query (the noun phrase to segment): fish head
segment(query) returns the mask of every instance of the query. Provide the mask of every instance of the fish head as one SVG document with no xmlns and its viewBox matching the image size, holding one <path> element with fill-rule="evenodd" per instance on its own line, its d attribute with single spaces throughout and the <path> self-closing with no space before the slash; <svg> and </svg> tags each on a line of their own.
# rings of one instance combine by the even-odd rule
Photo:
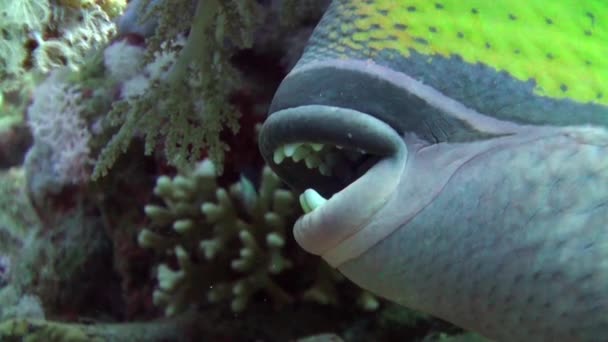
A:
<svg viewBox="0 0 608 342">
<path fill-rule="evenodd" d="M 590 21 L 600 10 L 592 6 L 573 17 L 567 5 L 538 2 L 517 7 L 513 4 L 494 5 L 489 3 L 364 1 L 335 0 L 330 6 L 314 32 L 302 57 L 277 90 L 260 136 L 260 150 L 268 164 L 288 184 L 304 194 L 300 199 L 308 213 L 296 223 L 294 234 L 305 250 L 324 256 L 342 242 L 364 231 L 370 222 L 383 226 L 394 225 L 378 237 L 361 236 L 366 243 L 350 256 L 335 259 L 332 265 L 356 256 L 394 231 L 412 212 L 391 223 L 379 211 L 396 198 L 398 189 L 419 205 L 408 209 L 414 211 L 429 203 L 450 178 L 457 166 L 490 149 L 502 149 L 549 134 L 554 129 L 575 126 L 605 127 L 608 122 L 608 104 L 604 91 L 608 89 L 606 68 L 598 69 L 607 50 L 599 37 L 598 27 Z M 422 187 L 412 187 L 413 176 L 424 178 Z M 556 22 L 565 23 L 560 30 L 553 29 Z M 596 35 L 586 34 L 591 29 Z"/>
</svg>

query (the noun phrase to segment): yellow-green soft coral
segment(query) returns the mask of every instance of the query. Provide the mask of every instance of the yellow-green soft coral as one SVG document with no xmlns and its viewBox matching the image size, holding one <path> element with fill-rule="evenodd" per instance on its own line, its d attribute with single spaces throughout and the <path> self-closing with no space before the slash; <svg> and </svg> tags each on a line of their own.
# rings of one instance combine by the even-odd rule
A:
<svg viewBox="0 0 608 342">
<path fill-rule="evenodd" d="M 30 32 L 41 32 L 49 22 L 51 16 L 51 12 L 48 1 L 44 0 L 31 1 L 27 0 L 22 1 L 4 0 L 0 0 L 0 32 L 2 32 L 2 37 L 0 40 L 0 93 L 7 91 L 15 91 L 21 84 L 21 80 L 24 76 L 26 70 L 23 65 L 27 58 L 28 53 L 26 42 L 28 41 Z"/>
<path fill-rule="evenodd" d="M 0 41 L 0 92 L 13 91 L 24 85 L 23 80 L 29 72 L 43 74 L 59 66 L 68 66 L 76 69 L 83 62 L 86 55 L 90 50 L 99 48 L 108 41 L 115 31 L 115 25 L 110 18 L 120 13 L 121 8 L 116 1 L 108 1 L 101 4 L 93 3 L 86 6 L 82 5 L 83 1 L 68 1 L 24 0 L 20 1 L 0 0 L 0 30 L 2 34 Z"/>
<path fill-rule="evenodd" d="M 150 154 L 162 141 L 166 157 L 170 164 L 182 168 L 199 160 L 202 151 L 206 148 L 221 172 L 223 152 L 229 147 L 219 139 L 219 133 L 225 128 L 237 132 L 239 112 L 229 103 L 229 94 L 236 89 L 239 76 L 228 60 L 236 49 L 251 47 L 258 5 L 252 0 L 236 0 L 228 1 L 208 0 L 202 1 L 181 0 L 177 1 L 155 1 L 149 15 L 158 21 L 156 32 L 147 42 L 148 65 L 143 69 L 153 70 L 153 76 L 148 84 L 135 96 L 125 97 L 116 103 L 106 122 L 108 126 L 121 126 L 98 158 L 93 178 L 105 175 L 120 153 L 126 151 L 134 134 L 143 134 L 146 142 L 146 153 Z M 144 1 L 140 8 L 148 8 L 149 3 Z M 185 32 L 189 32 L 187 38 L 183 39 Z"/>
<path fill-rule="evenodd" d="M 112 16 L 118 15 L 121 10 L 118 1 L 92 2 L 86 6 L 82 5 L 86 1 L 22 0 L 18 1 L 0 0 L 0 125 L 17 123 L 21 122 L 25 105 L 31 96 L 30 92 L 37 82 L 54 69 L 66 66 L 74 70 L 79 69 L 90 52 L 100 48 L 108 42 L 116 31 Z"/>
<path fill-rule="evenodd" d="M 68 7 L 77 9 L 80 8 L 90 8 L 95 6 L 99 6 L 110 18 L 114 18 L 120 15 L 124 10 L 127 4 L 127 0 L 57 0 L 59 4 Z"/>
</svg>

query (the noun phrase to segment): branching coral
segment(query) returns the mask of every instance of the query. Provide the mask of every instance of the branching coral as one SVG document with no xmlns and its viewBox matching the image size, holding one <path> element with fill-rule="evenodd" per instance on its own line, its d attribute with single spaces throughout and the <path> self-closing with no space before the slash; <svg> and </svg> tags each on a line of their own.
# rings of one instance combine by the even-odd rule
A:
<svg viewBox="0 0 608 342">
<path fill-rule="evenodd" d="M 51 11 L 47 0 L 24 1 L 0 0 L 0 31 L 2 35 L 0 42 L 0 93 L 17 89 L 20 85 L 21 81 L 26 71 L 23 66 L 28 54 L 26 43 L 29 38 L 28 36 L 29 32 L 41 31 L 48 22 L 51 15 Z"/>
<path fill-rule="evenodd" d="M 166 157 L 171 164 L 182 168 L 197 162 L 205 149 L 221 171 L 223 154 L 228 146 L 219 139 L 219 134 L 225 127 L 236 133 L 238 129 L 238 112 L 229 102 L 230 93 L 235 90 L 239 76 L 228 60 L 235 49 L 248 47 L 252 45 L 257 3 L 252 0 L 236 0 L 228 1 L 208 0 L 202 1 L 180 0 L 180 1 L 156 1 L 150 15 L 159 13 L 156 34 L 148 41 L 148 52 L 151 62 L 145 69 L 156 70 L 159 77 L 148 77 L 151 81 L 145 89 L 135 96 L 127 97 L 115 104 L 105 123 L 109 126 L 121 126 L 101 154 L 93 174 L 94 178 L 105 175 L 120 153 L 126 151 L 134 134 L 144 134 L 146 143 L 146 153 L 150 154 L 157 146 L 159 142 L 163 142 Z M 188 31 L 189 35 L 182 43 L 178 37 Z M 148 9 L 148 3 L 143 0 L 141 6 Z"/>
<path fill-rule="evenodd" d="M 121 13 L 120 0 L 110 0 L 97 3 L 91 0 L 73 1 L 47 0 L 0 0 L 0 126 L 20 124 L 23 120 L 23 112 L 30 98 L 32 89 L 38 81 L 54 69 L 66 66 L 74 70 L 80 68 L 90 53 L 106 44 L 116 31 L 112 16 Z"/>
<path fill-rule="evenodd" d="M 202 294 L 213 302 L 230 298 L 233 311 L 242 311 L 252 295 L 259 291 L 265 291 L 278 305 L 292 301 L 291 297 L 274 281 L 273 276 L 291 267 L 292 263 L 284 255 L 286 224 L 293 220 L 295 199 L 291 192 L 280 188 L 279 180 L 268 168 L 264 169 L 259 192 L 245 177 L 227 189 L 217 185 L 214 165 L 206 159 L 196 169 L 190 177 L 178 176 L 172 179 L 165 176 L 159 177 L 154 193 L 163 198 L 164 206 L 147 205 L 145 211 L 157 228 L 171 224 L 172 230 L 170 237 L 157 233 L 158 229 L 144 229 L 139 236 L 140 244 L 163 253 L 168 252 L 176 257 L 177 269 L 166 263 L 158 267 L 159 288 L 154 295 L 155 303 L 164 307 L 166 314 L 171 315 L 182 310 L 190 304 L 197 302 L 196 298 Z"/>
<path fill-rule="evenodd" d="M 154 302 L 165 309 L 166 315 L 173 315 L 194 304 L 230 300 L 232 311 L 242 311 L 255 293 L 265 293 L 278 307 L 298 299 L 307 300 L 322 304 L 337 304 L 341 295 L 336 287 L 342 280 L 338 273 L 317 259 L 304 254 L 295 246 L 290 230 L 298 212 L 294 193 L 283 188 L 277 176 L 267 167 L 263 168 L 258 190 L 248 179 L 241 177 L 240 181 L 227 188 L 220 186 L 216 179 L 215 168 L 209 160 L 204 160 L 192 173 L 171 178 L 164 176 L 158 178 L 154 193 L 163 199 L 163 205 L 150 204 L 145 207 L 145 212 L 152 222 L 152 227 L 140 231 L 139 242 L 141 246 L 154 249 L 161 255 L 170 256 L 169 260 L 160 264 L 157 269 L 158 287 L 154 294 Z M 367 292 L 355 290 L 357 306 L 365 310 L 376 310 L 379 302 Z M 292 267 L 297 268 L 302 280 L 295 288 L 280 281 L 281 275 Z M 284 248 L 290 244 L 293 248 Z"/>
<path fill-rule="evenodd" d="M 69 66 L 75 69 L 82 63 L 86 54 L 92 49 L 100 48 L 115 33 L 115 26 L 111 19 L 113 15 L 118 15 L 125 6 L 118 1 L 106 1 L 100 5 L 90 1 L 65 1 L 31 0 L 14 1 L 10 0 L 0 0 L 0 31 L 2 35 L 0 42 L 0 93 L 15 90 L 22 86 L 27 73 L 45 73 L 58 66 Z"/>
<path fill-rule="evenodd" d="M 79 8 L 91 8 L 97 6 L 107 13 L 110 18 L 114 18 L 119 15 L 123 12 L 127 4 L 127 0 L 55 0 L 62 6 L 78 9 Z"/>
<path fill-rule="evenodd" d="M 99 6 L 95 4 L 88 6 L 73 7 L 69 6 L 54 8 L 47 30 L 31 31 L 30 35 L 35 41 L 37 46 L 32 53 L 32 63 L 38 71 L 45 73 L 59 67 L 66 66 L 72 69 L 77 69 L 85 60 L 87 53 L 101 48 L 116 33 L 116 27 L 108 14 Z M 54 38 L 48 39 L 49 35 Z"/>
<path fill-rule="evenodd" d="M 88 168 L 90 163 L 89 150 L 89 143 L 91 136 L 86 123 L 81 115 L 85 108 L 82 92 L 77 86 L 71 85 L 63 80 L 61 73 L 55 73 L 34 90 L 34 100 L 28 110 L 28 123 L 32 131 L 35 145 L 42 144 L 49 147 L 51 164 L 53 168 L 53 173 L 60 183 L 77 183 L 88 179 Z"/>
</svg>

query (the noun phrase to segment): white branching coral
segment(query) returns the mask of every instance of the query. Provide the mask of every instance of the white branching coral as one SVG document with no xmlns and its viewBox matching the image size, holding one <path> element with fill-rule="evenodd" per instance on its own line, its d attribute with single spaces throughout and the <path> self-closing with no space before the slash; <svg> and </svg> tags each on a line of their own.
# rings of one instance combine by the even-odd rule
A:
<svg viewBox="0 0 608 342">
<path fill-rule="evenodd" d="M 293 192 L 284 188 L 276 175 L 267 167 L 263 168 L 260 183 L 257 189 L 246 177 L 228 187 L 222 187 L 217 183 L 215 166 L 208 160 L 204 160 L 192 173 L 179 175 L 172 178 L 162 176 L 158 178 L 154 193 L 162 199 L 162 204 L 150 204 L 145 207 L 145 212 L 151 221 L 151 225 L 139 233 L 138 241 L 141 246 L 155 250 L 162 260 L 157 269 L 158 286 L 153 295 L 154 303 L 163 308 L 166 315 L 173 315 L 199 303 L 229 301 L 231 309 L 236 312 L 244 311 L 254 294 L 266 295 L 276 307 L 296 301 L 309 301 L 324 305 L 338 306 L 345 303 L 366 311 L 375 310 L 380 303 L 374 296 L 351 285 L 340 274 L 318 258 L 304 253 L 296 244 L 291 234 L 291 228 L 300 212 Z M 295 276 L 297 281 L 284 281 Z"/>
<path fill-rule="evenodd" d="M 141 46 L 130 44 L 127 40 L 122 40 L 109 45 L 104 51 L 104 65 L 109 77 L 116 81 L 125 81 L 131 79 L 141 72 L 145 50 Z"/>
<path fill-rule="evenodd" d="M 169 72 L 176 61 L 178 52 L 182 49 L 185 43 L 185 39 L 181 34 L 174 39 L 162 43 L 161 50 L 154 52 L 152 61 L 146 64 L 144 61 L 145 49 L 137 45 L 130 44 L 127 40 L 123 40 L 113 43 L 104 50 L 104 63 L 105 69 L 112 80 L 121 84 L 121 98 L 127 102 L 141 100 L 149 90 L 153 94 L 157 84 L 165 80 Z M 159 106 L 163 107 L 163 98 L 157 99 Z"/>
<path fill-rule="evenodd" d="M 281 188 L 279 180 L 269 168 L 264 168 L 260 186 L 258 191 L 246 177 L 226 189 L 217 184 L 215 167 L 208 159 L 197 165 L 196 169 L 190 176 L 159 177 L 154 192 L 163 199 L 163 205 L 146 205 L 145 211 L 155 227 L 142 230 L 139 236 L 140 245 L 174 257 L 176 263 L 162 263 L 158 268 L 158 287 L 154 294 L 154 302 L 165 309 L 166 315 L 173 315 L 198 302 L 201 295 L 212 302 L 229 299 L 233 311 L 243 311 L 251 296 L 263 290 L 277 304 L 285 304 L 292 300 L 291 296 L 275 282 L 274 277 L 292 266 L 292 262 L 283 255 L 287 232 L 296 212 L 295 197 L 292 192 Z M 163 234 L 162 227 L 170 226 L 171 230 Z"/>
<path fill-rule="evenodd" d="M 31 129 L 35 144 L 43 144 L 50 147 L 51 159 L 54 173 L 60 183 L 75 183 L 88 180 L 89 175 L 87 171 L 90 167 L 91 162 L 89 144 L 91 134 L 82 115 L 85 108 L 82 91 L 77 85 L 71 85 L 62 80 L 61 72 L 55 72 L 34 90 L 32 103 L 28 109 L 28 124 Z"/>
<path fill-rule="evenodd" d="M 74 70 L 84 63 L 85 58 L 90 51 L 101 48 L 116 32 L 116 26 L 109 16 L 100 6 L 94 4 L 86 7 L 59 7 L 54 10 L 52 20 L 50 24 L 57 33 L 57 37 L 52 39 L 45 38 L 43 31 L 31 31 L 31 36 L 35 39 L 38 46 L 32 53 L 33 64 L 39 72 L 47 72 L 56 68 L 66 66 Z"/>
<path fill-rule="evenodd" d="M 115 33 L 116 28 L 111 16 L 119 14 L 126 4 L 120 5 L 121 0 L 106 0 L 102 1 L 86 0 L 0 0 L 0 124 L 23 122 L 23 115 L 33 89 L 38 81 L 53 70 L 67 66 L 73 70 L 80 68 L 94 51 L 107 43 Z M 2 97 L 9 100 L 2 103 Z"/>
<path fill-rule="evenodd" d="M 0 0 L 0 31 L 2 35 L 0 42 L 0 92 L 17 90 L 24 86 L 24 78 L 31 72 L 37 74 L 46 73 L 58 67 L 68 66 L 74 69 L 80 66 L 89 52 L 105 45 L 117 30 L 112 18 L 120 13 L 127 4 L 119 0 L 110 0 L 101 2 L 72 0 L 68 1 L 58 0 Z"/>
<path fill-rule="evenodd" d="M 51 13 L 48 1 L 44 0 L 28 1 L 0 0 L 0 32 L 2 32 L 2 39 L 0 39 L 0 93 L 4 91 L 13 91 L 19 88 L 22 84 L 22 79 L 26 71 L 23 65 L 27 58 L 28 54 L 26 43 L 29 38 L 29 33 L 37 30 L 40 31 L 48 23 Z"/>
</svg>

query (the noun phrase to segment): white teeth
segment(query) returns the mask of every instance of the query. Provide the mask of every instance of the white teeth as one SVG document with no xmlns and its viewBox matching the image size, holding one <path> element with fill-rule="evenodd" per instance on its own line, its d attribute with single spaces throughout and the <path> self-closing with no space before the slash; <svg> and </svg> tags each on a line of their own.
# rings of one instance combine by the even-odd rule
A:
<svg viewBox="0 0 608 342">
<path fill-rule="evenodd" d="M 308 168 L 310 169 L 318 167 L 321 163 L 321 161 L 319 157 L 317 155 L 313 154 L 309 154 L 305 159 L 305 163 Z"/>
<path fill-rule="evenodd" d="M 324 176 L 331 176 L 333 172 L 341 174 L 353 164 L 349 162 L 355 162 L 360 159 L 364 151 L 346 149 L 338 154 L 333 147 L 328 147 L 320 143 L 289 143 L 278 148 L 274 151 L 273 160 L 275 164 L 280 164 L 286 159 L 290 159 L 294 162 L 303 162 L 308 169 L 318 168 L 320 174 Z M 336 145 L 335 148 L 342 150 L 342 146 Z"/>
<path fill-rule="evenodd" d="M 324 146 L 321 144 L 316 143 L 312 143 L 311 145 L 310 143 L 311 148 L 316 152 L 318 152 L 322 150 Z"/>
<path fill-rule="evenodd" d="M 281 164 L 286 158 L 290 158 L 295 162 L 299 162 L 303 161 L 308 169 L 318 168 L 321 174 L 327 176 L 331 175 L 332 164 L 325 165 L 327 163 L 327 155 L 331 155 L 330 151 L 327 150 L 323 144 L 317 143 L 290 143 L 278 148 L 274 151 L 273 160 L 275 164 Z"/>
<path fill-rule="evenodd" d="M 313 189 L 308 189 L 302 193 L 299 198 L 300 203 L 302 208 L 305 213 L 311 212 L 325 203 L 328 199 L 323 198 L 320 194 Z"/>
<path fill-rule="evenodd" d="M 292 157 L 294 154 L 296 150 L 301 144 L 297 143 L 290 143 L 292 144 L 287 144 L 283 147 L 284 153 L 287 157 Z"/>
<path fill-rule="evenodd" d="M 292 158 L 294 161 L 298 162 L 302 160 L 308 155 L 311 153 L 311 152 L 306 145 L 300 145 L 296 150 L 293 155 Z"/>
<path fill-rule="evenodd" d="M 273 160 L 275 164 L 279 164 L 284 160 L 286 156 L 284 152 L 284 149 L 279 148 L 274 151 Z"/>
</svg>

